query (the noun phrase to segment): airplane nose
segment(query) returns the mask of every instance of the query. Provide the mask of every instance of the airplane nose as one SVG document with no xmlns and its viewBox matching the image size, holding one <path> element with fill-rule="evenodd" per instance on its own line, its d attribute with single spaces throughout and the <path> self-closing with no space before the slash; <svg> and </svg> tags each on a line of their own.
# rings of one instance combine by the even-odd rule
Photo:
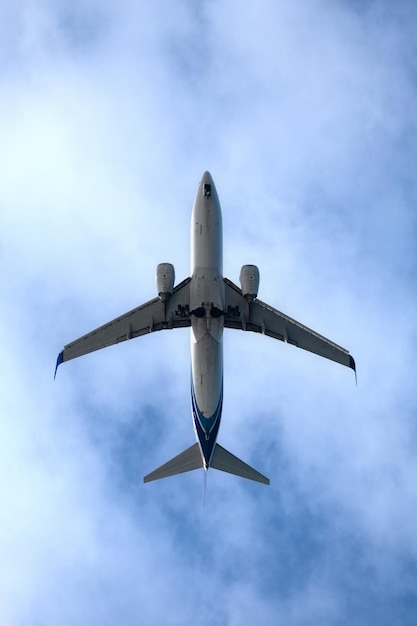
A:
<svg viewBox="0 0 417 626">
<path fill-rule="evenodd" d="M 205 171 L 203 174 L 201 182 L 204 184 L 213 184 L 213 180 L 211 175 L 209 171 Z"/>
<path fill-rule="evenodd" d="M 214 182 L 212 177 L 209 171 L 205 171 L 203 174 L 200 184 L 200 190 L 202 190 L 204 197 L 211 197 L 214 190 Z"/>
</svg>

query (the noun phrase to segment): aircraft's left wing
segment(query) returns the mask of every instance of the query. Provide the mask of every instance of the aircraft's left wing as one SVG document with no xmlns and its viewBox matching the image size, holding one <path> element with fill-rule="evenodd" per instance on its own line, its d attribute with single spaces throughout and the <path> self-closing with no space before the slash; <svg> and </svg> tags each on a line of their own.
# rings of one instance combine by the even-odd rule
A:
<svg viewBox="0 0 417 626">
<path fill-rule="evenodd" d="M 351 368 L 356 372 L 355 361 L 347 350 L 263 302 L 257 299 L 249 304 L 243 296 L 241 289 L 225 277 L 225 307 L 224 326 L 226 327 L 262 333 L 319 355 Z"/>
<path fill-rule="evenodd" d="M 174 288 L 173 292 L 166 302 L 157 297 L 98 328 L 90 332 L 78 339 L 66 345 L 57 358 L 56 370 L 61 363 L 111 345 L 149 333 L 154 331 L 191 326 L 190 313 L 190 277 Z"/>
</svg>

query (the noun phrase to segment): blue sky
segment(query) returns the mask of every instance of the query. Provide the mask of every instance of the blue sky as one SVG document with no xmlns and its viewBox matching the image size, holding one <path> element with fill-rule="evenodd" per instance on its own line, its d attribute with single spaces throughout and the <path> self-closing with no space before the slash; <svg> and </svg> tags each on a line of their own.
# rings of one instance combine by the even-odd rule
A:
<svg viewBox="0 0 417 626">
<path fill-rule="evenodd" d="M 2 399 L 1 405 L 0 622 L 8 626 L 81 626 L 94 624 L 309 625 L 416 624 L 417 608 L 417 443 L 415 375 L 417 254 L 416 249 L 416 44 L 417 9 L 414 2 L 203 1 L 117 2 L 4 1 L 0 9 L 0 253 L 2 280 L 0 311 Z M 268 488 L 215 471 L 209 473 L 206 507 L 202 507 L 202 477 L 199 471 L 143 486 L 144 475 L 194 442 L 190 409 L 188 331 L 157 333 L 64 365 L 53 383 L 54 361 L 63 344 L 156 295 L 154 272 L 158 262 L 173 262 L 178 281 L 189 275 L 189 224 L 193 199 L 202 172 L 208 168 L 213 175 L 223 208 L 224 274 L 236 283 L 242 263 L 255 263 L 261 270 L 260 298 L 349 349 L 358 364 L 358 387 L 348 369 L 264 337 L 225 332 L 225 402 L 219 442 L 271 478 Z"/>
</svg>

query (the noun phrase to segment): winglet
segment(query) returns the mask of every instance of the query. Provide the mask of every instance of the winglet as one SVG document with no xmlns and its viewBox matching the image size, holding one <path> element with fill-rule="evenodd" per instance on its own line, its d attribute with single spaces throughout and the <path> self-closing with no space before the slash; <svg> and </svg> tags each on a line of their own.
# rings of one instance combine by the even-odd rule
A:
<svg viewBox="0 0 417 626">
<path fill-rule="evenodd" d="M 54 376 L 54 381 L 56 377 L 57 370 L 59 366 L 64 360 L 64 353 L 65 352 L 61 351 L 58 356 L 57 360 L 56 365 Z"/>
<path fill-rule="evenodd" d="M 349 366 L 353 370 L 355 374 L 355 378 L 356 384 L 357 386 L 357 377 L 356 364 L 354 359 L 350 354 L 349 356 L 350 359 Z"/>
</svg>

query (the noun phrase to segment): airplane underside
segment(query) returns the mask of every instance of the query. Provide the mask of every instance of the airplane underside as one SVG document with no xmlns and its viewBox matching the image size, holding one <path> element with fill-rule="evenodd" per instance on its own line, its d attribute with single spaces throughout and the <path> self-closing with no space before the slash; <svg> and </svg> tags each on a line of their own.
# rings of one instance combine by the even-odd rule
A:
<svg viewBox="0 0 417 626">
<path fill-rule="evenodd" d="M 174 267 L 168 263 L 160 263 L 157 268 L 157 297 L 90 332 L 64 347 L 58 356 L 55 372 L 61 363 L 99 349 L 156 331 L 186 327 L 191 327 L 191 401 L 194 429 L 197 441 L 183 452 L 144 477 L 144 483 L 201 468 L 205 470 L 212 468 L 269 485 L 269 479 L 217 444 L 223 404 L 223 329 L 227 328 L 260 333 L 342 364 L 356 371 L 355 362 L 347 350 L 258 299 L 259 271 L 255 265 L 243 265 L 240 276 L 241 289 L 222 275 L 222 255 L 223 249 L 221 208 L 213 180 L 209 172 L 205 172 L 199 185 L 193 207 L 191 222 L 191 275 L 176 286 Z"/>
</svg>

